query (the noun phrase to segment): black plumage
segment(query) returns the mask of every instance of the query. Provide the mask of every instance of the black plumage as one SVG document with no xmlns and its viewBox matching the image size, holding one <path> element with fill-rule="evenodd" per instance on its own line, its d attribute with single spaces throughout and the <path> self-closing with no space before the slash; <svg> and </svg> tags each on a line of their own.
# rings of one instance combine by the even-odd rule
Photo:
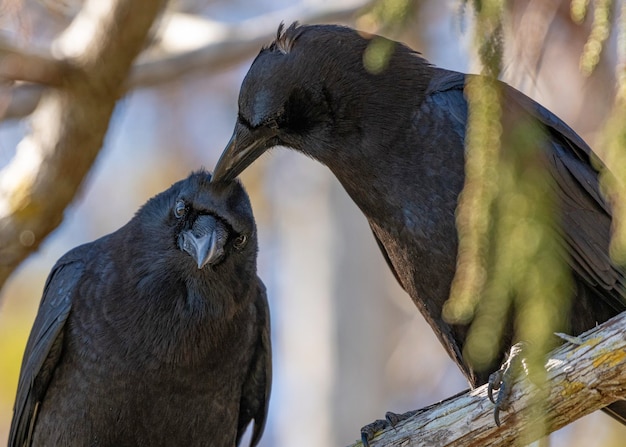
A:
<svg viewBox="0 0 626 447">
<path fill-rule="evenodd" d="M 281 144 L 326 164 L 367 218 L 382 252 L 395 276 L 422 313 L 453 360 L 457 363 L 473 386 L 485 383 L 494 368 L 477 371 L 462 357 L 469 324 L 448 324 L 442 317 L 442 308 L 448 298 L 456 267 L 458 245 L 455 213 L 465 177 L 465 140 L 468 117 L 468 107 L 464 89 L 471 76 L 435 67 L 405 45 L 395 42 L 385 68 L 378 73 L 364 68 L 364 54 L 372 36 L 345 27 L 330 25 L 302 26 L 295 24 L 285 30 L 281 24 L 276 40 L 257 55 L 243 82 L 239 98 L 239 112 L 233 136 L 216 167 L 214 181 L 227 181 L 234 178 L 268 148 Z M 544 135 L 542 146 L 545 162 L 554 181 L 562 241 L 573 279 L 572 308 L 569 314 L 569 333 L 578 334 L 626 309 L 626 287 L 624 271 L 611 262 L 608 252 L 612 212 L 599 190 L 598 174 L 591 164 L 592 150 L 578 135 L 551 112 L 508 85 L 500 82 L 503 108 L 503 153 L 513 150 L 510 144 L 516 121 L 529 122 L 538 126 Z M 502 361 L 513 336 L 513 322 L 506 327 L 505 341 L 498 361 Z"/>
<path fill-rule="evenodd" d="M 208 445 L 230 447 L 238 444 L 249 422 L 255 420 L 251 444 L 256 446 L 264 428 L 271 382 L 271 359 L 269 333 L 269 314 L 264 285 L 256 274 L 257 236 L 248 196 L 238 182 L 216 187 L 210 183 L 210 174 L 200 170 L 149 200 L 126 225 L 113 233 L 76 248 L 61 257 L 49 275 L 24 356 L 19 381 L 9 442 L 10 447 L 49 445 L 136 446 Z"/>
</svg>

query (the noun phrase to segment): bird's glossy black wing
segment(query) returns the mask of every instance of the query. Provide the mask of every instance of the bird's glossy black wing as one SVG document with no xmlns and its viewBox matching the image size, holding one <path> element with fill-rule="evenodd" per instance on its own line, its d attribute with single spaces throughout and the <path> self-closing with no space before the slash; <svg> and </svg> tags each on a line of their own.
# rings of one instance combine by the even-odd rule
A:
<svg viewBox="0 0 626 447">
<path fill-rule="evenodd" d="M 468 117 L 468 105 L 464 93 L 464 89 L 466 81 L 466 75 L 462 73 L 446 70 L 438 68 L 434 68 L 434 73 L 426 92 L 426 97 L 421 107 L 420 115 L 429 114 L 431 122 L 444 122 L 446 131 L 464 142 Z"/>
<path fill-rule="evenodd" d="M 564 241 L 570 265 L 577 275 L 596 291 L 601 298 L 618 313 L 626 309 L 626 282 L 623 269 L 612 263 L 609 254 L 609 246 L 611 235 L 611 209 L 601 193 L 597 172 L 592 163 L 601 164 L 599 160 L 593 160 L 594 155 L 590 147 L 566 124 L 545 108 L 513 89 L 506 89 L 504 100 L 508 102 L 518 104 L 546 127 L 548 136 L 548 163 L 554 177 L 560 206 Z"/>
<path fill-rule="evenodd" d="M 269 307 L 267 300 L 265 287 L 261 280 L 257 278 L 258 283 L 256 304 L 258 336 L 248 374 L 243 386 L 240 408 L 236 444 L 238 445 L 250 421 L 254 419 L 254 426 L 250 446 L 254 447 L 258 444 L 264 429 L 266 421 L 271 387 L 272 374 Z"/>
<path fill-rule="evenodd" d="M 9 447 L 21 447 L 30 445 L 31 436 L 37 415 L 38 407 L 43 398 L 62 353 L 64 327 L 71 309 L 71 298 L 83 271 L 83 263 L 74 260 L 62 258 L 55 266 L 47 279 L 39 309 L 32 328 L 26 347 L 22 363 L 9 437 Z"/>
<path fill-rule="evenodd" d="M 535 118 L 546 129 L 548 137 L 547 145 L 548 161 L 555 181 L 561 212 L 564 243 L 570 265 L 577 275 L 591 287 L 597 290 L 606 303 L 619 312 L 626 310 L 626 283 L 623 270 L 611 262 L 608 249 L 610 241 L 611 213 L 609 205 L 601 194 L 597 172 L 592 163 L 600 164 L 598 160 L 592 160 L 595 155 L 583 139 L 553 113 L 512 87 L 503 84 L 503 111 L 512 115 L 519 115 L 521 111 Z M 458 110 L 459 120 L 466 118 L 467 104 L 459 95 L 470 75 L 439 69 L 437 75 L 433 77 L 428 93 L 439 101 L 446 101 L 453 117 Z"/>
</svg>

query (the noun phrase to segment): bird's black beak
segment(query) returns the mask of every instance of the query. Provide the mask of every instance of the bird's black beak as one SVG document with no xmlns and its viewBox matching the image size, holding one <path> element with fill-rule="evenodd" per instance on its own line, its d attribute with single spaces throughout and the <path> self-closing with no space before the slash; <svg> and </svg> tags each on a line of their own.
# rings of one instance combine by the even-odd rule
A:
<svg viewBox="0 0 626 447">
<path fill-rule="evenodd" d="M 198 269 L 202 269 L 207 264 L 211 265 L 217 263 L 222 257 L 224 253 L 224 246 L 227 239 L 227 231 L 223 224 L 212 216 L 208 215 L 199 215 L 191 229 L 182 231 L 179 237 L 179 247 L 193 257 L 197 263 Z"/>
<path fill-rule="evenodd" d="M 276 135 L 275 130 L 258 128 L 252 131 L 238 122 L 232 136 L 223 153 L 218 161 L 212 176 L 211 182 L 215 183 L 229 181 L 234 179 L 272 145 L 271 142 Z"/>
</svg>

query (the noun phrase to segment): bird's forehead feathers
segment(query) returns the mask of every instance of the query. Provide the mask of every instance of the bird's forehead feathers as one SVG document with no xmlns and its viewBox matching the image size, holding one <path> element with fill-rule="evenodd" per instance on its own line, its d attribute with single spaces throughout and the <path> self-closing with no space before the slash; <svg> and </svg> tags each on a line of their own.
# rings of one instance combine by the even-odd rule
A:
<svg viewBox="0 0 626 447">
<path fill-rule="evenodd" d="M 152 227 L 161 228 L 163 222 L 171 218 L 177 201 L 181 199 L 196 213 L 201 213 L 211 214 L 224 220 L 235 232 L 251 234 L 255 233 L 255 224 L 249 199 L 244 189 L 238 181 L 215 185 L 210 183 L 211 175 L 203 170 L 192 173 L 189 177 L 174 184 L 168 189 L 152 198 L 137 212 L 136 216 L 149 216 L 143 220 L 149 222 Z"/>
<path fill-rule="evenodd" d="M 289 67 L 284 55 L 275 53 L 262 53 L 257 57 L 243 81 L 239 97 L 239 113 L 254 127 L 260 125 L 280 112 L 286 101 L 292 88 L 298 83 L 292 74 L 288 73 Z"/>
<path fill-rule="evenodd" d="M 281 94 L 281 90 L 271 89 L 271 86 L 261 86 L 257 89 L 252 90 L 249 95 L 243 97 L 239 104 L 239 114 L 244 117 L 252 127 L 257 127 L 264 124 L 275 116 L 279 115 L 287 99 Z"/>
<path fill-rule="evenodd" d="M 197 212 L 213 214 L 223 219 L 237 232 L 244 232 L 249 233 L 254 231 L 254 220 L 251 205 L 247 194 L 239 181 L 235 180 L 226 184 L 217 184 L 210 183 L 211 175 L 205 171 L 201 170 L 193 173 L 186 179 L 180 182 L 180 188 L 175 200 L 182 199 Z"/>
</svg>

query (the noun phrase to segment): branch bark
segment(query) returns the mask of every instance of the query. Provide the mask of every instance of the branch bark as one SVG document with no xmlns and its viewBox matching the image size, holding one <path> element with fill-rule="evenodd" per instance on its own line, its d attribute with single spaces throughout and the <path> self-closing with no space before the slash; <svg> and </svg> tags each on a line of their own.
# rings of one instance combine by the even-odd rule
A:
<svg viewBox="0 0 626 447">
<path fill-rule="evenodd" d="M 511 398 L 512 406 L 508 412 L 501 413 L 501 428 L 494 425 L 493 406 L 488 399 L 486 386 L 471 390 L 415 412 L 412 416 L 392 428 L 385 429 L 370 443 L 371 447 L 446 446 L 466 447 L 471 446 L 499 447 L 512 445 L 516 442 L 529 443 L 560 428 L 581 417 L 626 397 L 626 312 L 579 336 L 576 343 L 568 342 L 551 352 L 546 364 L 547 378 L 541 391 L 524 376 L 516 380 Z M 541 396 L 541 408 L 537 406 L 537 396 Z M 363 446 L 359 441 L 350 447 Z"/>
<path fill-rule="evenodd" d="M 108 2 L 89 0 L 67 30 L 54 44 L 62 60 L 78 68 L 63 78 L 59 88 L 46 90 L 33 114 L 31 123 L 32 131 L 18 146 L 16 155 L 6 167 L 0 171 L 0 288 L 15 268 L 61 222 L 64 210 L 76 193 L 97 155 L 102 144 L 116 101 L 121 95 L 133 61 L 144 46 L 148 33 L 165 1 L 147 1 L 115 0 Z"/>
<path fill-rule="evenodd" d="M 49 53 L 45 51 L 35 51 L 16 47 L 3 39 L 0 42 L 0 77 L 6 80 L 19 81 L 26 81 L 41 84 L 47 86 L 57 87 L 61 85 L 65 77 L 69 76 L 73 66 L 65 60 L 59 60 L 55 58 Z"/>
</svg>

